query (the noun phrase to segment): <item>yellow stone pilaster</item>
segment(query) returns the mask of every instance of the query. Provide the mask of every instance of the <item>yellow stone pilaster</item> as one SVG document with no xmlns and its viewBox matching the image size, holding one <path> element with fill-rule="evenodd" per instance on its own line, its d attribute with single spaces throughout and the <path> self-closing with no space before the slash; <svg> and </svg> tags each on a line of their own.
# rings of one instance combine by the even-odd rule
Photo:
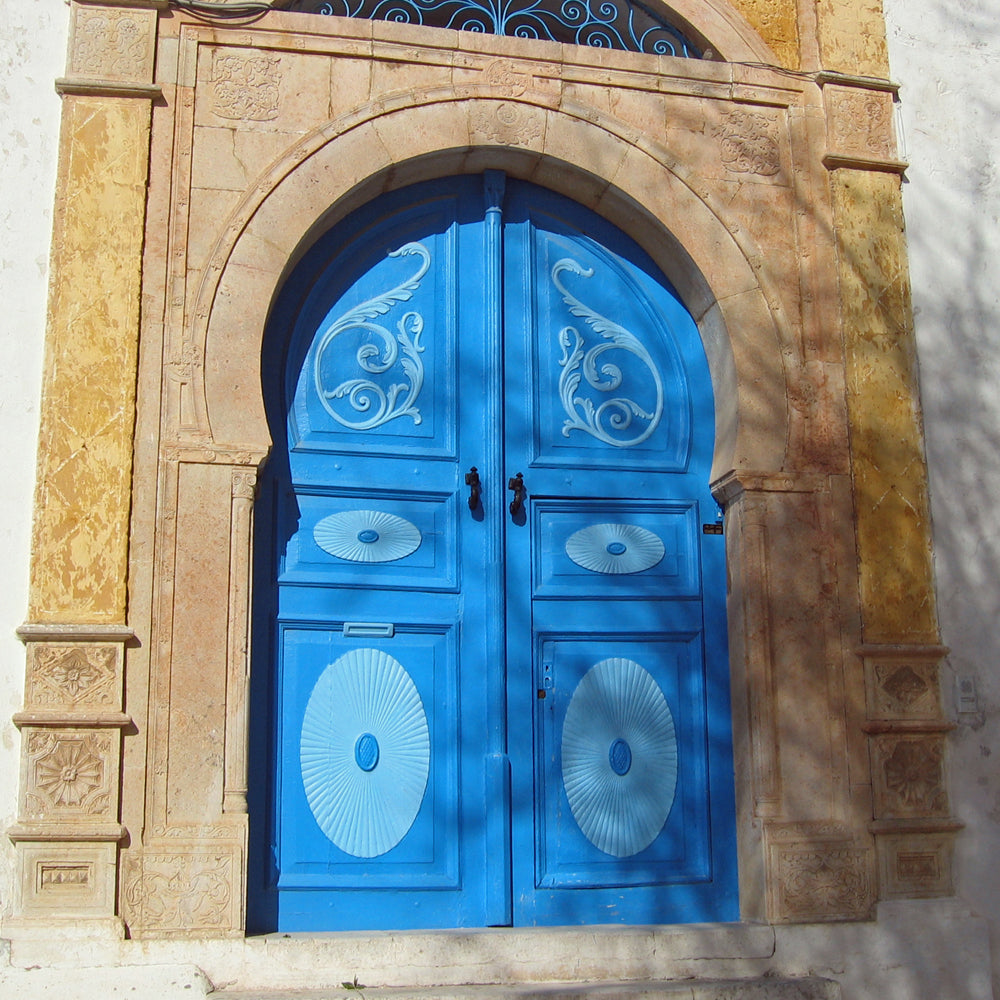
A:
<svg viewBox="0 0 1000 1000">
<path fill-rule="evenodd" d="M 880 898 L 945 895 L 951 892 L 952 838 L 961 825 L 951 817 L 946 785 L 945 738 L 951 726 L 944 717 L 940 695 L 939 662 L 947 650 L 940 646 L 934 589 L 930 516 L 899 179 L 889 160 L 878 169 L 836 169 L 832 175 L 835 228 L 837 233 L 856 523 L 863 642 L 857 651 L 864 668 L 867 737 L 871 771 L 873 819 L 869 829 L 876 843 Z"/>
<path fill-rule="evenodd" d="M 127 835 L 118 818 L 123 734 L 135 727 L 124 709 L 125 649 L 133 634 L 127 623 L 127 581 L 141 280 L 152 100 L 160 91 L 151 83 L 158 15 L 152 0 L 129 0 L 111 5 L 73 3 L 67 77 L 56 84 L 63 97 L 41 419 L 28 619 L 18 632 L 28 646 L 24 709 L 13 717 L 22 734 L 18 823 L 6 832 L 17 847 L 19 874 L 15 924 L 92 923 L 121 934 L 116 904 L 119 846 Z"/>
<path fill-rule="evenodd" d="M 32 622 L 125 623 L 126 580 L 141 264 L 150 121 L 148 100 L 67 93 L 64 101 L 39 452 L 39 477 L 34 528 L 29 618 Z"/>
<path fill-rule="evenodd" d="M 857 512 L 864 636 L 867 642 L 938 642 L 932 573 L 930 523 L 913 338 L 910 327 L 910 305 L 898 177 L 892 173 L 840 169 L 833 174 L 834 207 L 840 256 L 840 278 L 845 326 L 848 396 Z"/>
</svg>

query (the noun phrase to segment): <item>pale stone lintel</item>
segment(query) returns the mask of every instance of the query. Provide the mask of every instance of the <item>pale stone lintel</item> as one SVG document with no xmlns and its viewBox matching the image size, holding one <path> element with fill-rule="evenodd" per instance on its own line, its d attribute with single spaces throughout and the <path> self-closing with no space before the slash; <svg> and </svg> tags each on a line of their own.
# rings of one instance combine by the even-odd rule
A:
<svg viewBox="0 0 1000 1000">
<path fill-rule="evenodd" d="M 857 655 L 864 657 L 895 658 L 906 660 L 916 658 L 932 660 L 940 660 L 951 652 L 948 646 L 929 644 L 890 644 L 866 643 L 856 648 Z"/>
<path fill-rule="evenodd" d="M 128 837 L 128 831 L 123 825 L 115 823 L 98 825 L 68 824 L 63 823 L 58 825 L 47 823 L 29 824 L 21 823 L 7 829 L 7 836 L 13 843 L 28 842 L 106 842 L 115 843 L 123 841 Z"/>
<path fill-rule="evenodd" d="M 956 728 L 956 724 L 945 720 L 920 720 L 899 719 L 891 720 L 870 721 L 862 724 L 861 728 L 863 732 L 872 735 L 891 733 L 896 734 L 923 734 L 946 733 Z"/>
<path fill-rule="evenodd" d="M 55 80 L 55 89 L 61 96 L 99 96 L 129 98 L 142 98 L 154 101 L 163 97 L 161 85 L 113 81 L 104 79 L 60 78 Z"/>
<path fill-rule="evenodd" d="M 907 833 L 955 833 L 965 828 L 965 824 L 956 818 L 947 818 L 885 819 L 873 820 L 868 827 L 869 831 L 876 836 Z"/>
<path fill-rule="evenodd" d="M 822 70 L 815 74 L 816 82 L 821 86 L 829 84 L 893 93 L 895 100 L 901 85 L 887 79 Z"/>
<path fill-rule="evenodd" d="M 40 712 L 22 711 L 14 714 L 12 720 L 18 729 L 28 726 L 38 727 L 81 728 L 128 728 L 134 723 L 130 715 L 120 712 L 85 712 L 79 713 L 57 712 Z"/>
<path fill-rule="evenodd" d="M 59 623 L 48 624 L 34 623 L 26 623 L 17 628 L 16 633 L 23 642 L 114 642 L 127 643 L 135 639 L 135 631 L 128 625 Z"/>
<path fill-rule="evenodd" d="M 907 161 L 893 160 L 886 160 L 856 156 L 849 156 L 834 154 L 828 154 L 823 157 L 822 164 L 830 170 L 843 169 L 851 169 L 892 173 L 902 175 L 910 165 Z"/>
</svg>

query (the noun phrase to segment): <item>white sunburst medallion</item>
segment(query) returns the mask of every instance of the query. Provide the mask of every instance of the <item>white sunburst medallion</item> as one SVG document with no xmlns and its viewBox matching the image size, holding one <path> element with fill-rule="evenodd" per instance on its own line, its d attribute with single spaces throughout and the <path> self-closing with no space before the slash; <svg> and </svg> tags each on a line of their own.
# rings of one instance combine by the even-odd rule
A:
<svg viewBox="0 0 1000 1000">
<path fill-rule="evenodd" d="M 355 857 L 372 858 L 386 853 L 400 842 L 412 826 L 423 801 L 429 773 L 430 747 L 428 723 L 418 690 L 405 668 L 393 657 L 378 649 L 357 649 L 346 654 L 324 669 L 311 693 L 304 713 L 300 743 L 300 763 L 304 790 L 310 808 L 321 830 L 339 849 Z"/>
<path fill-rule="evenodd" d="M 612 523 L 602 523 L 588 526 L 575 532 L 566 540 L 564 548 L 568 557 L 579 566 L 593 572 L 611 575 L 639 573 L 653 567 L 661 561 L 665 553 L 665 547 L 660 537 L 653 532 L 635 525 Z"/>
<path fill-rule="evenodd" d="M 572 813 L 584 836 L 603 853 L 620 858 L 633 856 L 651 845 L 664 825 L 673 805 L 678 769 L 678 753 L 675 729 L 668 703 L 655 679 L 637 662 L 624 658 L 609 658 L 594 665 L 581 679 L 570 700 L 563 727 L 561 750 L 563 782 Z"/>
<path fill-rule="evenodd" d="M 395 561 L 411 554 L 419 548 L 422 538 L 419 528 L 407 519 L 383 511 L 365 510 L 349 510 L 329 515 L 318 521 L 313 530 L 313 537 L 319 547 L 334 557 L 355 562 L 370 563 Z"/>
</svg>

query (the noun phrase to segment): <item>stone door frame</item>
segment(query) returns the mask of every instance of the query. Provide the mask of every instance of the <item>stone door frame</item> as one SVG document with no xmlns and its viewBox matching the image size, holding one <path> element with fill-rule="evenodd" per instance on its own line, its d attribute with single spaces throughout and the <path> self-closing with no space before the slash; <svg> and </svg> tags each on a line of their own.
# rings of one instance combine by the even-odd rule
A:
<svg viewBox="0 0 1000 1000">
<path fill-rule="evenodd" d="M 261 392 L 260 349 L 269 307 L 285 275 L 317 235 L 378 194 L 424 179 L 496 168 L 567 195 L 604 215 L 647 250 L 684 299 L 705 342 L 718 405 L 713 489 L 725 509 L 742 916 L 773 921 L 865 920 L 878 898 L 949 893 L 952 820 L 944 788 L 944 740 L 923 460 L 909 324 L 889 83 L 874 78 L 785 72 L 742 16 L 721 1 L 684 4 L 683 17 L 728 61 L 689 61 L 390 24 L 272 13 L 252 24 L 204 23 L 145 0 L 110 5 L 75 3 L 64 111 L 29 621 L 20 631 L 28 646 L 19 824 L 10 831 L 20 863 L 18 914 L 4 933 L 80 920 L 136 936 L 241 936 L 244 924 L 251 550 L 256 475 L 271 445 Z M 880 542 L 889 529 L 897 540 L 891 557 Z M 95 305 L 94 287 L 113 289 Z"/>
</svg>

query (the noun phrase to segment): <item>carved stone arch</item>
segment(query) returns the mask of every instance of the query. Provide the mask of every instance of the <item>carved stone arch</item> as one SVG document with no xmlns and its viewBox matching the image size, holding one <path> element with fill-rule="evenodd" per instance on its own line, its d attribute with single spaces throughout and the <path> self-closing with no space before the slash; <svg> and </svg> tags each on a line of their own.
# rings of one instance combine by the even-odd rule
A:
<svg viewBox="0 0 1000 1000">
<path fill-rule="evenodd" d="M 269 308 L 284 276 L 316 238 L 355 208 L 383 192 L 429 178 L 496 168 L 580 200 L 626 231 L 650 254 L 677 289 L 698 324 L 706 348 L 716 394 L 717 440 L 713 475 L 716 479 L 734 469 L 782 469 L 789 435 L 782 344 L 788 337 L 758 246 L 706 186 L 667 149 L 603 112 L 566 102 L 557 110 L 537 94 L 515 99 L 460 96 L 453 92 L 410 96 L 398 111 L 372 104 L 303 138 L 236 207 L 217 245 L 199 292 L 197 315 L 204 316 L 204 408 L 214 443 L 265 451 L 270 443 L 260 386 L 260 348 Z M 501 112 L 521 126 L 522 145 L 512 129 L 510 145 L 500 146 Z M 437 135 L 467 134 L 463 148 L 441 148 Z M 757 424 L 753 415 L 763 413 L 768 420 Z"/>
</svg>

